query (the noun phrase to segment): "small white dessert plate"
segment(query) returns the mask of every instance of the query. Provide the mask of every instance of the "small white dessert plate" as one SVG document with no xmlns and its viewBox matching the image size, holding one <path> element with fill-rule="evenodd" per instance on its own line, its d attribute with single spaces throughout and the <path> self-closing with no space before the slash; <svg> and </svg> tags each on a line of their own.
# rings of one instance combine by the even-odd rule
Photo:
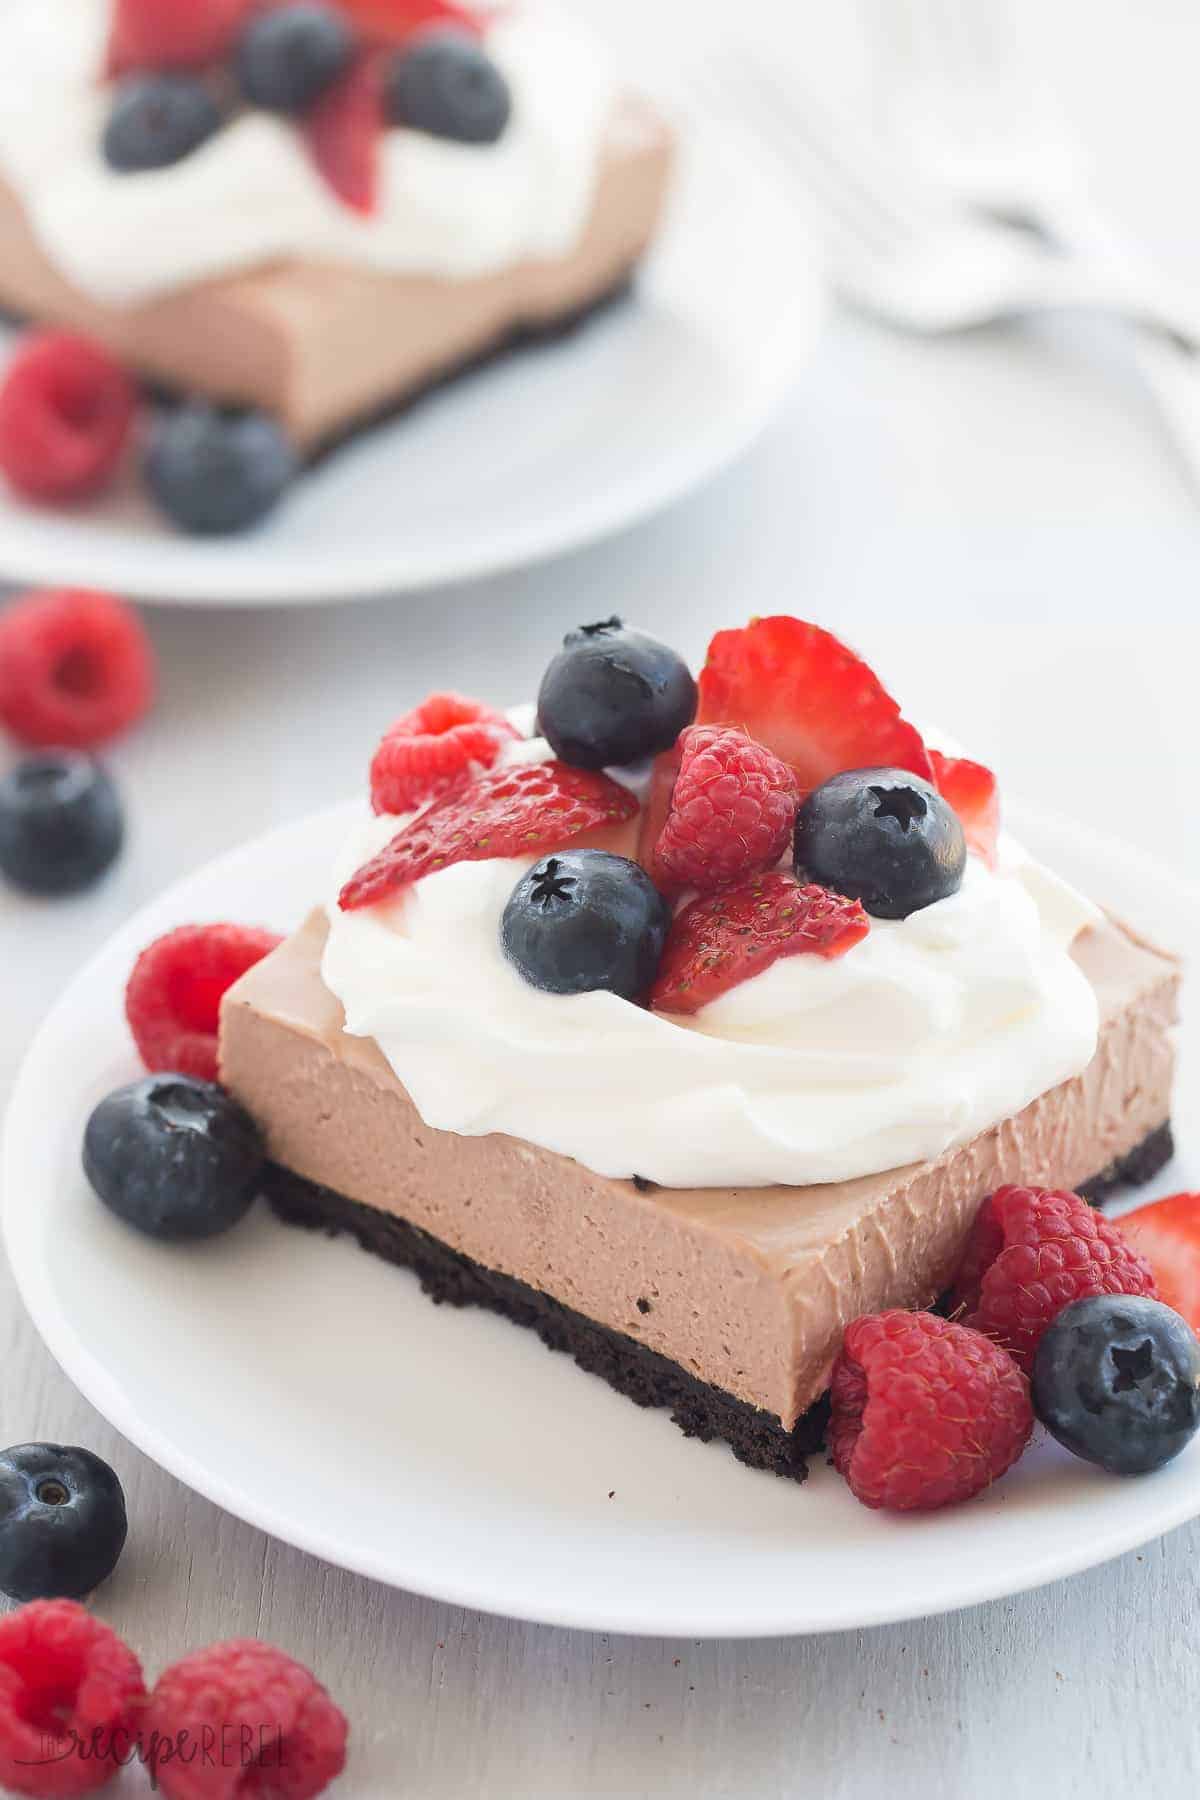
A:
<svg viewBox="0 0 1200 1800">
<path fill-rule="evenodd" d="M 120 1432 L 189 1486 L 278 1538 L 371 1577 L 456 1603 L 553 1624 L 632 1633 L 722 1637 L 819 1632 L 927 1615 L 1016 1592 L 1105 1561 L 1200 1513 L 1200 1442 L 1155 1477 L 1124 1481 L 1102 1476 L 1041 1437 L 1014 1472 L 978 1501 L 937 1515 L 891 1519 L 864 1510 L 819 1457 L 804 1487 L 743 1468 L 723 1446 L 686 1441 L 663 1413 L 643 1412 L 503 1319 L 430 1305 L 412 1277 L 342 1242 L 281 1226 L 262 1210 L 225 1238 L 196 1249 L 162 1247 L 121 1226 L 92 1196 L 78 1166 L 81 1129 L 93 1103 L 138 1070 L 122 1017 L 121 992 L 135 953 L 154 935 L 181 921 L 228 917 L 293 925 L 320 888 L 349 814 L 342 808 L 279 830 L 194 874 L 129 923 L 73 983 L 38 1033 L 13 1095 L 4 1148 L 4 1229 L 16 1280 L 39 1331 L 66 1373 Z M 1167 943 L 1200 957 L 1197 893 L 1121 845 L 1091 838 L 1066 822 L 1018 815 L 1013 828 L 1069 878 Z M 1184 1144 L 1153 1192 L 1200 1185 L 1195 1024 L 1191 1026 L 1176 1113 Z"/>
<path fill-rule="evenodd" d="M 276 514 L 247 536 L 207 543 L 176 534 L 157 519 L 132 470 L 123 489 L 107 501 L 73 511 L 38 510 L 19 502 L 0 481 L 0 578 L 103 587 L 148 600 L 209 606 L 343 601 L 487 575 L 584 545 L 652 514 L 728 463 L 757 436 L 817 341 L 822 317 L 821 289 L 808 251 L 776 176 L 737 141 L 691 125 L 665 234 L 640 276 L 633 297 L 560 342 L 531 349 L 469 375 L 341 450 L 304 476 Z"/>
</svg>

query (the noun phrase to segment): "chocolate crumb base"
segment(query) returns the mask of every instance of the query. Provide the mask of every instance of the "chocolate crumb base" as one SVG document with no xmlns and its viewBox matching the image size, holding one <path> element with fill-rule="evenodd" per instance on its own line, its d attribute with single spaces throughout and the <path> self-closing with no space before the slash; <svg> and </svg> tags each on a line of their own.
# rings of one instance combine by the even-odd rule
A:
<svg viewBox="0 0 1200 1800">
<path fill-rule="evenodd" d="M 1172 1159 L 1176 1150 L 1169 1119 L 1125 1156 L 1116 1159 L 1095 1177 L 1081 1185 L 1078 1191 L 1091 1205 L 1098 1205 L 1120 1188 L 1145 1184 L 1154 1178 Z"/>
</svg>

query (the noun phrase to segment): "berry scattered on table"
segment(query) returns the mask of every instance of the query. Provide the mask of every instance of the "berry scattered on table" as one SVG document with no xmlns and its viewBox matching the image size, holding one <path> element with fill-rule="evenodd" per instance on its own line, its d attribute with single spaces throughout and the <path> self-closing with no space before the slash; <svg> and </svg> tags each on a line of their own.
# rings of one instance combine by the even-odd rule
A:
<svg viewBox="0 0 1200 1800">
<path fill-rule="evenodd" d="M 377 56 L 369 53 L 358 56 L 337 80 L 324 90 L 306 114 L 302 127 L 313 163 L 337 196 L 351 209 L 368 216 L 376 210 L 379 179 L 379 143 L 384 127 L 383 75 Z"/>
<path fill-rule="evenodd" d="M 13 1792 L 62 1800 L 91 1792 L 108 1782 L 133 1751 L 145 1689 L 139 1660 L 112 1630 L 71 1599 L 38 1600 L 0 1618 L 0 1785 Z M 76 1743 L 87 1745 L 87 1758 L 77 1754 Z"/>
<path fill-rule="evenodd" d="M 1073 1193 L 1007 1185 L 988 1198 L 979 1212 L 954 1289 L 954 1304 L 963 1310 L 966 1323 L 995 1339 L 1028 1373 L 1041 1335 L 1068 1304 L 1093 1294 L 1156 1296 L 1151 1267 L 1123 1236 L 1121 1229 Z"/>
<path fill-rule="evenodd" d="M 967 856 L 964 830 L 955 812 L 932 785 L 902 769 L 873 767 L 839 773 L 811 792 L 800 808 L 795 824 L 795 866 L 799 878 L 816 881 L 861 901 L 867 912 L 878 918 L 901 919 L 957 892 L 962 885 Z"/>
<path fill-rule="evenodd" d="M 561 849 L 585 833 L 600 831 L 629 821 L 638 811 L 635 797 L 604 774 L 551 762 L 487 771 L 473 783 L 438 800 L 405 827 L 346 883 L 338 898 L 342 910 L 355 910 L 389 897 L 408 884 L 458 862 L 533 855 Z"/>
<path fill-rule="evenodd" d="M 125 1501 L 120 1481 L 111 1467 L 87 1448 L 35 1442 L 0 1451 L 0 1592 L 20 1601 L 54 1597 L 83 1598 L 113 1573 L 128 1534 Z"/>
<path fill-rule="evenodd" d="M 832 959 L 845 953 L 867 935 L 870 923 L 860 904 L 814 885 L 803 886 L 787 873 L 772 870 L 717 893 L 692 900 L 674 919 L 649 1003 L 657 1011 L 689 1015 L 773 965 L 780 958 L 809 953 Z"/>
<path fill-rule="evenodd" d="M 503 715 L 477 701 L 452 693 L 435 693 L 389 728 L 372 762 L 370 776 L 372 805 L 377 814 L 406 814 L 460 785 L 466 778 L 492 767 L 505 743 L 516 740 L 519 734 Z"/>
<path fill-rule="evenodd" d="M 303 112 L 346 70 L 355 51 L 355 39 L 344 11 L 321 0 L 295 0 L 251 19 L 236 49 L 236 71 L 242 93 L 249 102 L 268 110 L 292 114 Z"/>
<path fill-rule="evenodd" d="M 699 681 L 698 724 L 734 724 L 794 768 L 802 790 L 812 789 L 845 770 L 889 766 L 933 780 L 933 767 L 921 737 L 864 662 L 833 635 L 812 624 L 785 616 L 758 618 L 745 628 L 724 631 L 714 636 Z"/>
<path fill-rule="evenodd" d="M 777 865 L 791 840 L 799 798 L 795 777 L 789 767 L 737 729 L 696 725 L 684 731 L 678 741 L 679 769 L 666 818 L 654 848 L 651 872 L 664 891 L 679 892 L 689 888 L 708 893 Z"/>
<path fill-rule="evenodd" d="M 241 1106 L 215 1084 L 173 1073 L 148 1076 L 111 1093 L 94 1108 L 84 1132 L 83 1169 L 98 1198 L 116 1215 L 148 1236 L 167 1241 L 191 1241 L 220 1235 L 241 1221 L 254 1201 L 265 1153 L 257 1126 Z"/>
<path fill-rule="evenodd" d="M 513 110 L 511 94 L 506 78 L 471 31 L 431 28 L 419 34 L 409 45 L 395 54 L 387 71 L 385 86 L 385 110 L 390 123 L 470 145 L 490 145 L 501 139 Z"/>
<path fill-rule="evenodd" d="M 0 875 L 29 894 L 62 896 L 83 891 L 99 880 L 119 855 L 124 837 L 123 811 L 111 776 L 93 758 L 78 751 L 44 752 L 21 761 L 0 780 Z"/>
<path fill-rule="evenodd" d="M 113 20 L 105 73 L 112 79 L 133 72 L 200 68 L 219 61 L 230 52 L 247 16 L 259 0 L 114 0 Z"/>
<path fill-rule="evenodd" d="M 115 597 L 80 589 L 29 593 L 0 614 L 0 721 L 17 741 L 32 747 L 92 749 L 111 741 L 141 719 L 154 700 L 156 671 L 153 649 L 136 612 Z"/>
<path fill-rule="evenodd" d="M 115 475 L 131 439 L 139 396 L 133 379 L 105 348 L 83 335 L 55 330 L 39 330 L 26 333 L 0 379 L 0 469 L 18 494 L 35 502 L 64 503 L 84 499 L 101 491 Z"/>
<path fill-rule="evenodd" d="M 1117 1222 L 1119 1230 L 1132 1247 L 1146 1259 L 1153 1273 L 1158 1297 L 1186 1320 L 1193 1329 L 1200 1329 L 1200 1193 L 1180 1193 L 1124 1213 Z"/>
<path fill-rule="evenodd" d="M 216 1644 L 183 1658 L 159 1675 L 144 1712 L 142 1737 L 143 1755 L 165 1800 L 228 1800 L 235 1794 L 283 1800 L 312 1800 L 336 1778 L 344 1766 L 348 1728 L 346 1718 L 314 1675 L 285 1653 L 257 1640 L 245 1639 Z M 188 1761 L 170 1754 L 186 1732 L 190 1741 L 226 1745 L 226 1755 Z"/>
<path fill-rule="evenodd" d="M 982 857 L 988 867 L 994 867 L 1000 827 L 1000 807 L 998 785 L 994 774 L 984 766 L 968 759 L 949 757 L 935 750 L 930 750 L 936 788 L 954 809 L 962 825 L 969 849 Z"/>
<path fill-rule="evenodd" d="M 170 519 L 184 531 L 197 536 L 231 535 L 245 530 L 263 520 L 281 500 L 298 472 L 298 457 L 277 420 L 256 411 L 228 412 L 205 402 L 190 402 L 166 411 L 153 424 L 142 468 L 149 492 Z"/>
<path fill-rule="evenodd" d="M 1034 1425 L 1028 1383 L 1009 1355 L 980 1332 L 928 1313 L 891 1311 L 859 1319 L 848 1327 L 832 1376 L 829 1445 L 835 1465 L 864 1506 L 902 1511 L 930 1510 L 971 1498 L 1005 1473 L 1020 1458 Z"/>
<path fill-rule="evenodd" d="M 1200 1427 L 1200 1345 L 1189 1325 L 1171 1308 L 1152 1298 L 1103 1294 L 1078 1300 L 1060 1312 L 1041 1337 L 1032 1366 L 1032 1390 L 1035 1412 L 1056 1439 L 1076 1455 L 1118 1475 L 1138 1475 L 1158 1469 L 1182 1452 Z"/>
<path fill-rule="evenodd" d="M 228 923 L 180 926 L 154 941 L 138 957 L 126 988 L 125 1005 L 127 1019 L 141 1058 L 149 1070 L 182 1073 L 208 1082 L 218 1078 L 218 1031 L 221 999 L 233 983 L 282 942 L 278 935 L 264 929 Z"/>
<path fill-rule="evenodd" d="M 179 72 L 128 77 L 118 86 L 101 142 L 106 163 L 116 172 L 134 174 L 166 168 L 180 162 L 217 133 L 222 123 L 222 111 L 208 85 L 203 80 Z"/>
<path fill-rule="evenodd" d="M 501 940 L 506 956 L 530 985 L 556 995 L 603 990 L 633 1001 L 643 996 L 656 975 L 671 921 L 670 907 L 638 863 L 598 849 L 568 849 L 535 864 L 517 884 L 502 916 Z"/>
<path fill-rule="evenodd" d="M 675 652 L 649 635 L 614 618 L 570 632 L 544 675 L 538 697 L 538 727 L 563 762 L 585 770 L 625 766 L 669 750 L 696 713 L 696 687 L 688 667 Z"/>
</svg>

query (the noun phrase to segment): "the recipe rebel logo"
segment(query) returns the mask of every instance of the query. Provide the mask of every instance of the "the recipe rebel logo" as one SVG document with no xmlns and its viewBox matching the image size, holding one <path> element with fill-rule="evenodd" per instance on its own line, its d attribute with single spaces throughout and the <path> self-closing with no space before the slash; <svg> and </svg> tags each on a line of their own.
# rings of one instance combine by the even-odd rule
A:
<svg viewBox="0 0 1200 1800">
<path fill-rule="evenodd" d="M 140 1759 L 147 1769 L 153 1791 L 159 1790 L 158 1772 L 170 1763 L 188 1767 L 275 1771 L 284 1772 L 288 1763 L 286 1740 L 279 1727 L 246 1725 L 206 1726 L 195 1732 L 186 1728 L 170 1735 L 154 1731 L 144 1735 L 139 1732 L 98 1727 L 86 1735 L 68 1726 L 63 1734 L 44 1734 L 41 1755 L 22 1760 L 22 1766 L 44 1766 L 72 1761 L 120 1768 Z"/>
</svg>

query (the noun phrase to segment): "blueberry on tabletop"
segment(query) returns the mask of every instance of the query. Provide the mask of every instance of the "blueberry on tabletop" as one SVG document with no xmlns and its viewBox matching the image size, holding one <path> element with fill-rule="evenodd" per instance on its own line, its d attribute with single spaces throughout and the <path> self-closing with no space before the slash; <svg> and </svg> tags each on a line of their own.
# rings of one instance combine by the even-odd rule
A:
<svg viewBox="0 0 1200 1800">
<path fill-rule="evenodd" d="M 174 1241 L 208 1238 L 229 1230 L 247 1213 L 255 1197 L 264 1161 L 264 1147 L 257 1127 L 243 1108 L 216 1084 L 177 1074 L 159 1074 L 143 1078 L 108 1095 L 93 1111 L 84 1132 L 83 1169 L 97 1196 L 120 1218 L 153 1238 Z"/>
<path fill-rule="evenodd" d="M 252 18 L 237 49 L 236 68 L 239 84 L 246 99 L 261 108 L 292 114 L 303 112 L 346 70 L 354 53 L 355 39 L 345 16 L 334 7 L 317 0 L 301 0 Z"/>
<path fill-rule="evenodd" d="M 637 762 L 670 748 L 695 715 L 698 694 L 692 674 L 677 653 L 647 634 L 614 618 L 570 632 L 544 675 L 538 697 L 538 726 L 561 760 L 575 766 L 594 770 Z"/>
<path fill-rule="evenodd" d="M 91 1593 L 114 1570 L 127 1537 L 126 1503 L 119 1479 L 108 1464 L 85 1448 L 34 1442 L 0 1451 L 0 1591 L 21 1602 L 44 1598 L 79 1599 Z"/>
<path fill-rule="evenodd" d="M 105 873 L 119 854 L 124 838 L 123 813 L 114 783 L 101 764 L 84 752 L 48 751 L 23 759 L 0 780 L 0 873 L 16 886 L 38 895 L 61 896 L 87 889 Z"/>
<path fill-rule="evenodd" d="M 561 995 L 603 990 L 633 1001 L 649 988 L 657 971 L 671 921 L 671 908 L 639 865 L 623 857 L 595 849 L 567 850 L 537 862 L 520 880 L 505 908 L 500 929 L 503 951 L 528 983 L 539 989 Z"/>
<path fill-rule="evenodd" d="M 1115 1474 L 1134 1475 L 1153 1471 L 1180 1454 L 1200 1427 L 1200 1344 L 1183 1318 L 1161 1302 L 1143 1297 L 1102 1295 L 1081 1299 L 1064 1309 L 1042 1335 L 1035 1357 L 1031 1381 L 1034 1411 L 1057 1440 L 1075 1454 Z"/>
<path fill-rule="evenodd" d="M 217 132 L 222 122 L 221 110 L 211 91 L 202 81 L 188 75 L 173 73 L 132 77 L 119 84 L 103 137 L 103 153 L 110 167 L 121 173 L 145 172 L 166 167 L 181 161 Z"/>
<path fill-rule="evenodd" d="M 502 136 L 511 114 L 511 94 L 505 77 L 473 35 L 461 30 L 443 29 L 424 32 L 392 59 L 385 81 L 385 107 L 390 123 L 473 146 L 493 144 Z"/>
<path fill-rule="evenodd" d="M 957 892 L 963 881 L 967 851 L 962 825 L 953 809 L 928 782 L 902 769 L 871 768 L 839 773 L 811 792 L 799 810 L 795 832 L 795 867 L 798 875 L 861 902 L 868 913 L 880 918 L 901 919 Z"/>
<path fill-rule="evenodd" d="M 277 421 L 263 413 L 229 412 L 198 401 L 162 414 L 154 425 L 144 460 L 144 477 L 155 500 L 181 529 L 195 535 L 226 535 L 240 532 L 259 522 L 278 504 L 297 473 L 298 457 Z"/>
</svg>

